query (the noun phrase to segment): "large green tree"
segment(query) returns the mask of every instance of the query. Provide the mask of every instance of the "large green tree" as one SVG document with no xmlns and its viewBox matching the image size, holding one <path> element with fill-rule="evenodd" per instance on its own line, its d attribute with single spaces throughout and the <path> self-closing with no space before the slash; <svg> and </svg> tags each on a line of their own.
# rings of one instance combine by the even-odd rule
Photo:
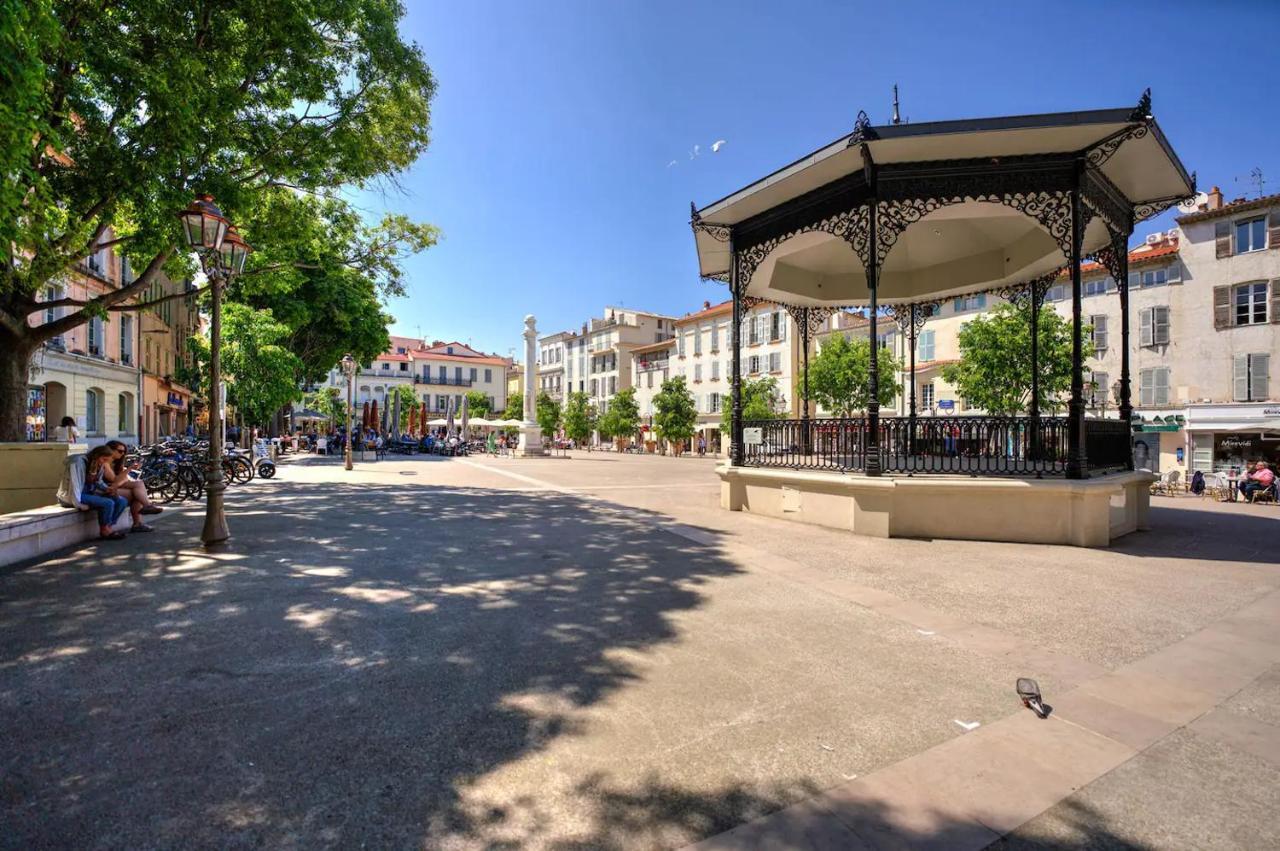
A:
<svg viewBox="0 0 1280 851">
<path fill-rule="evenodd" d="M 742 413 L 744 421 L 767 420 L 778 419 L 782 414 L 782 403 L 781 394 L 775 378 L 770 375 L 757 379 L 743 378 L 741 387 L 742 399 Z M 727 435 L 731 433 L 732 425 L 732 401 L 727 397 L 722 402 L 722 432 Z"/>
<path fill-rule="evenodd" d="M 368 226 L 353 207 L 341 200 L 300 194 L 281 188 L 263 191 L 240 225 L 249 233 L 265 235 L 256 245 L 247 274 L 236 279 L 228 297 L 269 311 L 291 330 L 287 343 L 303 362 L 304 374 L 299 377 L 302 382 L 317 382 L 349 351 L 361 364 L 370 362 L 389 347 L 387 328 L 392 319 L 383 309 L 385 298 L 404 296 L 401 262 L 406 256 L 435 244 L 438 234 L 434 227 L 412 223 L 401 216 L 387 216 L 376 226 Z"/>
<path fill-rule="evenodd" d="M 579 446 L 587 443 L 596 426 L 596 412 L 585 392 L 574 392 L 569 395 L 564 410 L 563 419 L 565 434 Z"/>
<path fill-rule="evenodd" d="M 871 399 L 870 386 L 870 343 L 864 339 L 846 339 L 843 335 L 837 334 L 830 337 L 810 362 L 808 377 L 811 398 L 834 416 L 845 417 L 867 410 Z M 878 353 L 879 405 L 889 406 L 901 390 L 897 377 L 901 366 L 889 350 L 881 348 Z M 801 387 L 805 380 L 802 372 Z"/>
<path fill-rule="evenodd" d="M 654 429 L 657 437 L 672 444 L 675 452 L 679 454 L 684 443 L 691 439 L 695 431 L 698 414 L 693 394 L 689 391 L 684 376 L 675 376 L 664 382 L 653 400 L 654 408 Z"/>
<path fill-rule="evenodd" d="M 467 391 L 465 398 L 467 402 L 469 416 L 487 418 L 491 411 L 490 400 L 487 394 L 477 390 Z"/>
<path fill-rule="evenodd" d="M 1005 303 L 967 323 L 959 332 L 960 361 L 943 367 L 942 377 L 954 386 L 967 405 L 997 415 L 1013 415 L 1027 410 L 1031 399 L 1030 307 Z M 1070 391 L 1071 369 L 1071 326 L 1050 305 L 1042 305 L 1038 318 L 1039 404 L 1042 412 L 1053 412 L 1062 408 L 1064 396 Z M 1084 357 L 1092 357 L 1091 329 L 1085 328 Z"/>
<path fill-rule="evenodd" d="M 313 196 L 335 196 L 344 188 L 393 179 L 413 162 L 429 142 L 429 106 L 436 84 L 418 48 L 401 37 L 398 27 L 404 8 L 393 0 L 230 0 L 194 3 L 142 0 L 89 3 L 79 0 L 6 2 L 0 20 L 0 87 L 4 92 L 0 123 L 0 426 L 0 441 L 21 439 L 28 362 L 39 344 L 106 312 L 139 308 L 139 298 L 163 271 L 176 280 L 193 274 L 192 259 L 182 251 L 176 214 L 199 192 L 210 192 L 251 243 L 268 255 L 274 234 L 251 225 L 266 196 L 284 191 Z M 89 300 L 44 296 L 84 258 L 107 245 L 125 253 L 138 277 Z M 364 250 L 379 245 L 377 237 L 360 245 L 336 246 L 338 253 L 357 263 Z M 393 220 L 386 231 L 392 234 L 409 223 Z M 47 307 L 61 313 L 46 321 Z"/>
<path fill-rule="evenodd" d="M 248 425 L 266 426 L 281 407 L 299 398 L 296 376 L 300 368 L 299 359 L 283 345 L 288 336 L 288 328 L 274 319 L 269 312 L 255 310 L 245 305 L 231 303 L 226 306 L 224 320 L 223 370 L 226 377 L 228 404 L 236 409 Z"/>
<path fill-rule="evenodd" d="M 543 438 L 550 438 L 554 437 L 561 424 L 562 412 L 560 403 L 546 392 L 540 392 L 536 400 L 536 417 Z"/>
<path fill-rule="evenodd" d="M 635 388 L 629 387 L 617 392 L 611 400 L 605 413 L 600 417 L 597 425 L 602 437 L 622 440 L 632 438 L 638 431 L 640 419 L 639 405 L 635 397 Z"/>
<path fill-rule="evenodd" d="M 507 404 L 503 414 L 504 419 L 523 421 L 524 417 L 523 404 L 523 394 L 520 392 L 510 393 L 507 399 Z"/>
</svg>

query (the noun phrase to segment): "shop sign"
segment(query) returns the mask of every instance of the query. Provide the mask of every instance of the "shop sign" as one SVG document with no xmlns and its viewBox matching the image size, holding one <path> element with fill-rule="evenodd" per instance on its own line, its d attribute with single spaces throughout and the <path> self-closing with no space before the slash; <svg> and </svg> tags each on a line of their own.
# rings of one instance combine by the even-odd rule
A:
<svg viewBox="0 0 1280 851">
<path fill-rule="evenodd" d="M 179 408 L 183 407 L 184 403 L 182 396 L 174 392 L 171 391 L 167 393 L 168 405 L 172 407 Z"/>
</svg>

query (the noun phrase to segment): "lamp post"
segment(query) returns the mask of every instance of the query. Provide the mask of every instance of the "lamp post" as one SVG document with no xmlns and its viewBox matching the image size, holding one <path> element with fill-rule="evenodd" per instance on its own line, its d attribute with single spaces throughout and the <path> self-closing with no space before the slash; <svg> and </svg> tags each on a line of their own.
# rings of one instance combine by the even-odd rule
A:
<svg viewBox="0 0 1280 851">
<path fill-rule="evenodd" d="M 219 549 L 229 537 L 223 501 L 225 486 L 222 469 L 223 444 L 221 422 L 224 413 L 222 409 L 220 360 L 221 350 L 221 307 L 222 291 L 234 276 L 241 273 L 251 246 L 243 240 L 213 201 L 212 196 L 205 194 L 199 196 L 179 214 L 188 247 L 196 253 L 210 284 L 211 298 L 209 400 L 209 459 L 206 471 L 206 513 L 201 538 L 207 550 Z"/>
<path fill-rule="evenodd" d="M 345 469 L 350 472 L 353 468 L 352 453 L 353 384 L 357 363 L 349 352 L 342 358 L 341 365 L 343 374 L 347 377 L 347 401 L 346 434 L 344 442 L 344 453 Z"/>
</svg>

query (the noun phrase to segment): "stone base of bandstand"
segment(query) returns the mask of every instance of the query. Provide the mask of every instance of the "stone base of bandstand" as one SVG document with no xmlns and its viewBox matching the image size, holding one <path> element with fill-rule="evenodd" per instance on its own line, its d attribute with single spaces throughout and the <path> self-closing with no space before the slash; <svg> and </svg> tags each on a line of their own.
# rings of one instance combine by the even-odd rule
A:
<svg viewBox="0 0 1280 851">
<path fill-rule="evenodd" d="M 1156 478 L 1147 471 L 1115 473 L 1084 480 L 1003 478 L 934 475 L 869 477 L 864 475 L 730 466 L 724 463 L 716 468 L 721 480 L 721 507 L 840 529 L 871 537 L 938 538 L 1103 547 L 1123 535 L 1149 528 L 1150 485 Z"/>
<path fill-rule="evenodd" d="M 519 429 L 519 434 L 515 457 L 544 457 L 544 451 L 539 427 L 535 425 L 522 425 Z"/>
</svg>

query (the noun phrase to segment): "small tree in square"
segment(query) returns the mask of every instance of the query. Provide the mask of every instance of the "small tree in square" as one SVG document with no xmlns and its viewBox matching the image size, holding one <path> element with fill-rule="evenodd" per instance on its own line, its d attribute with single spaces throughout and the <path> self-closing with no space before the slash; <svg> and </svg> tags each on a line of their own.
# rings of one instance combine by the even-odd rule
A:
<svg viewBox="0 0 1280 851">
<path fill-rule="evenodd" d="M 678 455 L 694 434 L 697 418 L 697 412 L 694 397 L 687 387 L 684 376 L 677 376 L 664 381 L 660 391 L 654 398 L 654 429 L 658 438 L 672 443 L 674 452 Z"/>
<path fill-rule="evenodd" d="M 614 396 L 605 414 L 600 417 L 597 426 L 603 437 L 615 439 L 621 449 L 624 442 L 635 435 L 639 426 L 640 414 L 634 388 L 625 388 Z"/>
<path fill-rule="evenodd" d="M 782 399 L 776 378 L 769 376 L 757 379 L 743 378 L 742 383 L 742 415 L 744 421 L 765 420 L 778 419 L 782 414 Z M 728 435 L 732 429 L 732 408 L 731 397 L 726 396 L 722 403 L 722 433 Z"/>
<path fill-rule="evenodd" d="M 566 436 L 580 446 L 587 443 L 596 426 L 596 413 L 585 392 L 574 392 L 568 397 L 563 416 L 563 424 Z"/>
<path fill-rule="evenodd" d="M 469 416 L 476 417 L 488 417 L 491 411 L 491 406 L 489 396 L 481 391 L 471 390 L 466 395 Z"/>
<path fill-rule="evenodd" d="M 536 415 L 538 424 L 544 440 L 554 438 L 562 420 L 562 411 L 559 402 L 545 392 L 540 392 L 536 401 Z"/>
<path fill-rule="evenodd" d="M 811 396 L 819 405 L 838 417 L 846 417 L 867 410 L 871 399 L 869 387 L 871 347 L 869 341 L 860 339 L 850 340 L 839 334 L 831 336 L 810 363 L 808 378 Z M 901 390 L 897 377 L 901 366 L 888 349 L 878 351 L 879 405 L 889 406 Z M 802 373 L 801 386 L 805 380 Z"/>
</svg>

